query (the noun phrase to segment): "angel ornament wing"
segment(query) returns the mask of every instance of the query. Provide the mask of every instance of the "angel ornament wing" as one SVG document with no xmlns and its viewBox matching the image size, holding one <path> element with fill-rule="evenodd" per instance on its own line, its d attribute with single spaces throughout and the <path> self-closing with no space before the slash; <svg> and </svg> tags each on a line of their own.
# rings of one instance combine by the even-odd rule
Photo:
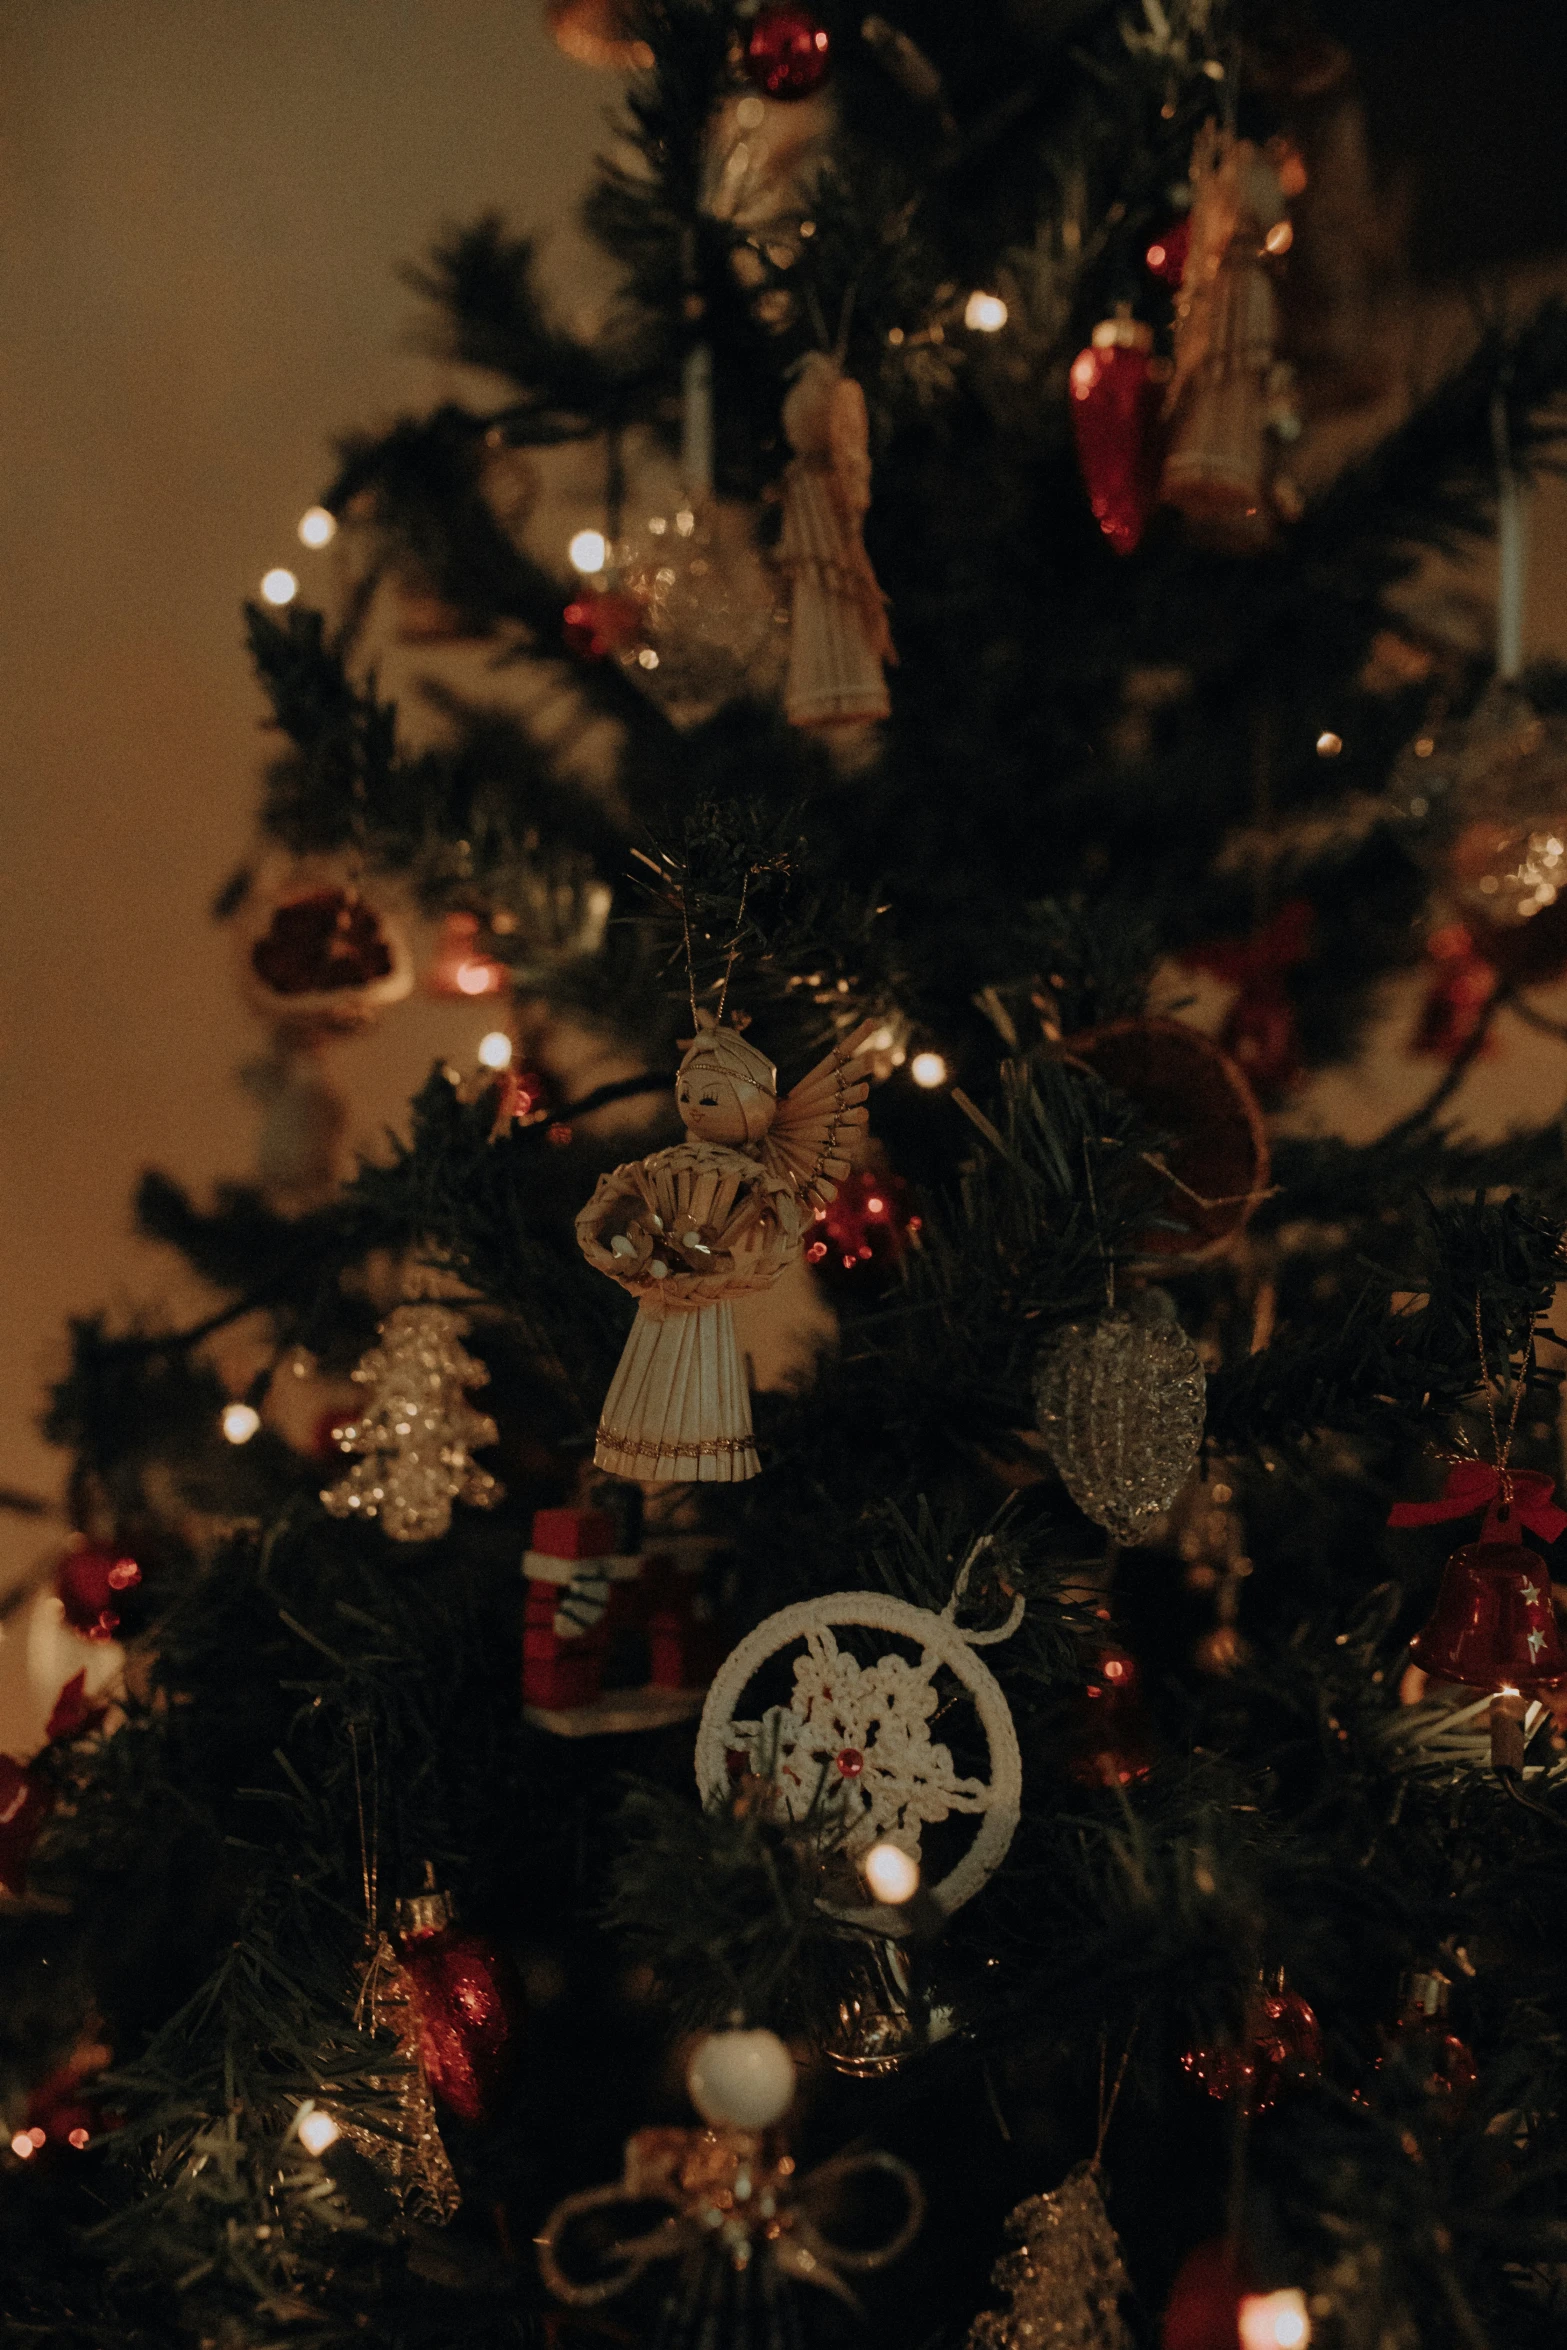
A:
<svg viewBox="0 0 1567 2350">
<path fill-rule="evenodd" d="M 778 556 L 791 581 L 790 654 L 784 702 L 789 723 L 808 728 L 858 724 L 885 718 L 890 709 L 883 665 L 896 660 L 883 597 L 863 541 L 863 520 L 871 501 L 868 421 L 863 390 L 823 352 L 808 353 L 782 407 L 782 424 L 794 454 L 784 476 L 784 521 Z"/>
<path fill-rule="evenodd" d="M 774 1065 L 738 1033 L 703 1011 L 680 1066 L 676 1103 L 689 1140 L 603 1176 L 575 1226 L 584 1257 L 638 1299 L 638 1311 L 596 1433 L 595 1464 L 617 1475 L 644 1481 L 736 1482 L 758 1473 L 749 1392 L 733 1320 L 733 1297 L 769 1286 L 802 1249 L 818 1206 L 829 1204 L 850 1167 L 850 1138 L 867 1123 L 865 1067 L 859 1056 L 876 1024 L 868 1020 L 848 1036 L 779 1103 Z"/>
</svg>

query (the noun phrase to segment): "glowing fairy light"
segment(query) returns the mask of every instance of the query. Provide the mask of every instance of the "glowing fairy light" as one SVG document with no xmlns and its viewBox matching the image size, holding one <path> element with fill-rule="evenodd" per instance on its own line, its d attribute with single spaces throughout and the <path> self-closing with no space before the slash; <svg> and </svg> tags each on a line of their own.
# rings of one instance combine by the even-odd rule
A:
<svg viewBox="0 0 1567 2350">
<path fill-rule="evenodd" d="M 868 1850 L 860 1864 L 861 1874 L 869 1890 L 879 1902 L 895 1907 L 911 1899 L 920 1885 L 919 1863 L 900 1847 L 884 1840 L 876 1843 Z"/>
<path fill-rule="evenodd" d="M 585 528 L 573 535 L 568 546 L 568 557 L 575 569 L 586 577 L 597 574 L 604 570 L 608 552 L 607 540 L 600 531 Z"/>
<path fill-rule="evenodd" d="M 494 1030 L 482 1037 L 477 1048 L 477 1057 L 482 1066 L 494 1070 L 502 1070 L 509 1066 L 513 1055 L 512 1039 L 504 1031 Z"/>
<path fill-rule="evenodd" d="M 971 330 L 988 334 L 998 331 L 1006 325 L 1008 317 L 1007 303 L 1000 297 L 984 290 L 976 290 L 969 295 L 964 312 L 964 325 Z"/>
<path fill-rule="evenodd" d="M 341 2137 L 340 2128 L 329 2114 L 318 2108 L 311 2108 L 303 2113 L 298 2124 L 298 2137 L 306 2152 L 317 2159 Z"/>
<path fill-rule="evenodd" d="M 315 504 L 303 514 L 297 526 L 297 534 L 302 544 L 313 550 L 324 549 L 336 537 L 338 525 L 330 510 Z"/>
<path fill-rule="evenodd" d="M 1291 2288 L 1267 2294 L 1247 2295 L 1241 2300 L 1237 2315 L 1241 2350 L 1304 2350 L 1311 2340 L 1311 2326 L 1304 2295 L 1299 2289 Z"/>
<path fill-rule="evenodd" d="M 294 599 L 298 591 L 298 582 L 294 574 L 284 567 L 276 567 L 265 572 L 260 584 L 260 593 L 266 602 L 275 607 L 284 607 Z"/>
<path fill-rule="evenodd" d="M 250 1442 L 261 1427 L 260 1414 L 247 1402 L 237 1401 L 225 1405 L 220 1418 L 222 1433 L 229 1443 L 238 1446 Z"/>
<path fill-rule="evenodd" d="M 916 1084 L 924 1089 L 935 1089 L 944 1084 L 947 1078 L 947 1066 L 943 1057 L 935 1051 L 926 1050 L 915 1054 L 909 1063 L 910 1074 Z"/>
</svg>

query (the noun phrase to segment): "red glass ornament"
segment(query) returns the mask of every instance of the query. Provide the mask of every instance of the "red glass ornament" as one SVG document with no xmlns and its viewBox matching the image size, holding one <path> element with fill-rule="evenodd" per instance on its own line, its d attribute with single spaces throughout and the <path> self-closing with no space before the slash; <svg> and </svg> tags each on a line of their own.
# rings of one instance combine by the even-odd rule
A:
<svg viewBox="0 0 1567 2350">
<path fill-rule="evenodd" d="M 459 1000 L 474 1000 L 501 992 L 508 985 L 509 973 L 506 964 L 481 952 L 476 944 L 481 928 L 480 917 L 469 911 L 451 911 L 444 916 L 435 953 L 425 975 L 425 989 L 434 996 Z"/>
<path fill-rule="evenodd" d="M 455 1930 L 451 1900 L 430 1883 L 425 1892 L 399 1904 L 401 1955 L 408 1970 L 418 2016 L 421 2058 L 436 2097 L 462 2120 L 475 2124 L 488 2118 L 514 2053 L 514 1996 L 507 1968 L 496 1948 L 485 1938 Z"/>
<path fill-rule="evenodd" d="M 1481 1541 L 1459 1550 L 1446 1562 L 1433 1616 L 1410 1644 L 1412 1658 L 1433 1678 L 1484 1691 L 1510 1688 L 1526 1694 L 1558 1685 L 1565 1671 L 1548 1573 L 1537 1554 L 1518 1542 Z"/>
<path fill-rule="evenodd" d="M 1249 2004 L 1244 2045 L 1226 2044 L 1186 2051 L 1181 2060 L 1183 2070 L 1202 2084 L 1213 2099 L 1241 2099 L 1252 2114 L 1270 2111 L 1284 2090 L 1308 2085 L 1320 2076 L 1323 2050 L 1320 2026 L 1307 2000 L 1286 1985 L 1281 1972 L 1272 1985 L 1259 1988 Z"/>
<path fill-rule="evenodd" d="M 1145 254 L 1145 261 L 1151 275 L 1173 289 L 1178 289 L 1183 281 L 1190 245 L 1190 215 L 1180 217 L 1150 243 Z"/>
<path fill-rule="evenodd" d="M 1238 2350 L 1240 2340 L 1238 2312 L 1244 2289 L 1232 2250 L 1222 2240 L 1196 2247 L 1183 2262 L 1174 2280 L 1161 2323 L 1160 2350 Z"/>
<path fill-rule="evenodd" d="M 818 1212 L 816 1232 L 806 1251 L 807 1260 L 831 1277 L 895 1272 L 911 1244 L 917 1245 L 922 1220 L 911 1211 L 912 1194 L 909 1185 L 897 1176 L 863 1168 L 852 1173 L 840 1186 L 835 1200 Z"/>
<path fill-rule="evenodd" d="M 863 1774 L 865 1761 L 863 1752 L 850 1746 L 838 1752 L 836 1759 L 836 1767 L 841 1776 L 850 1780 L 857 1779 Z"/>
<path fill-rule="evenodd" d="M 251 947 L 250 960 L 255 973 L 274 994 L 286 997 L 360 988 L 389 977 L 394 966 L 391 951 L 375 909 L 346 889 L 322 889 L 292 900 L 274 910 L 267 932 Z"/>
<path fill-rule="evenodd" d="M 121 1622 L 115 1600 L 141 1583 L 141 1568 L 129 1557 L 88 1545 L 68 1551 L 56 1569 L 55 1583 L 67 1623 L 79 1636 L 92 1641 L 112 1640 Z"/>
<path fill-rule="evenodd" d="M 1469 1044 L 1500 981 L 1496 967 L 1477 952 L 1472 934 L 1466 924 L 1456 922 L 1440 926 L 1427 937 L 1426 953 L 1436 972 L 1421 1009 L 1413 1049 L 1417 1053 L 1451 1061 Z M 1487 1037 L 1479 1049 L 1481 1058 L 1492 1058 L 1499 1049 L 1495 1037 Z"/>
<path fill-rule="evenodd" d="M 1126 1786 L 1146 1778 L 1153 1767 L 1153 1732 L 1140 1687 L 1136 1659 L 1119 1646 L 1109 1646 L 1095 1658 L 1084 1688 L 1072 1707 L 1068 1741 L 1067 1770 L 1074 1783 L 1086 1786 Z"/>
<path fill-rule="evenodd" d="M 1271 1162 L 1266 1124 L 1245 1073 L 1216 1042 L 1175 1018 L 1139 1018 L 1112 1022 L 1064 1040 L 1069 1064 L 1085 1065 L 1110 1086 L 1128 1095 L 1154 1126 L 1170 1138 L 1162 1155 L 1173 1181 L 1160 1198 L 1157 1219 L 1138 1235 L 1138 1253 L 1153 1257 L 1178 1257 L 1194 1262 L 1222 1251 L 1242 1228 L 1267 1192 Z"/>
<path fill-rule="evenodd" d="M 1095 326 L 1089 346 L 1073 362 L 1069 376 L 1071 413 L 1077 450 L 1092 512 L 1117 554 L 1129 555 L 1139 543 L 1154 503 L 1158 484 L 1157 415 L 1160 393 L 1152 371 L 1152 332 L 1146 325 L 1130 318 L 1114 318 Z"/>
<path fill-rule="evenodd" d="M 608 589 L 595 593 L 580 593 L 564 608 L 563 635 L 567 648 L 584 659 L 599 659 L 635 644 L 643 633 L 644 609 L 639 599 L 624 590 Z"/>
<path fill-rule="evenodd" d="M 757 88 L 771 98 L 788 101 L 804 99 L 814 94 L 824 83 L 830 71 L 830 37 L 816 14 L 795 0 L 778 0 L 759 9 L 747 41 L 744 56 L 745 72 Z"/>
</svg>

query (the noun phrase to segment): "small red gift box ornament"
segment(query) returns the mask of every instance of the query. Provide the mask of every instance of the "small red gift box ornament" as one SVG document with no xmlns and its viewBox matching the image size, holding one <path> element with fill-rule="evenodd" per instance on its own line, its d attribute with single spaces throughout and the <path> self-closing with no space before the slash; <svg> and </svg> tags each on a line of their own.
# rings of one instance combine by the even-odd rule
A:
<svg viewBox="0 0 1567 2350">
<path fill-rule="evenodd" d="M 1153 373 L 1151 328 L 1127 315 L 1100 322 L 1092 331 L 1090 345 L 1073 361 L 1069 377 L 1074 438 L 1092 512 L 1117 554 L 1129 555 L 1138 545 L 1154 502 L 1158 475 L 1156 427 L 1160 392 Z"/>
</svg>

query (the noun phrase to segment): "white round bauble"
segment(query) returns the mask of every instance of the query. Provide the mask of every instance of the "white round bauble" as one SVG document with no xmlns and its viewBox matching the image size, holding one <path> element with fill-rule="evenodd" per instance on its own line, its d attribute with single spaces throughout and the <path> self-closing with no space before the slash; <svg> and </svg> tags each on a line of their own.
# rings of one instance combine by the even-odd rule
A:
<svg viewBox="0 0 1567 2350">
<path fill-rule="evenodd" d="M 767 2128 L 781 2119 L 794 2099 L 795 2067 L 786 2045 L 771 2030 L 730 2029 L 711 2033 L 698 2044 L 687 2067 L 687 2087 L 693 2104 L 707 2123 L 754 2130 Z"/>
</svg>

